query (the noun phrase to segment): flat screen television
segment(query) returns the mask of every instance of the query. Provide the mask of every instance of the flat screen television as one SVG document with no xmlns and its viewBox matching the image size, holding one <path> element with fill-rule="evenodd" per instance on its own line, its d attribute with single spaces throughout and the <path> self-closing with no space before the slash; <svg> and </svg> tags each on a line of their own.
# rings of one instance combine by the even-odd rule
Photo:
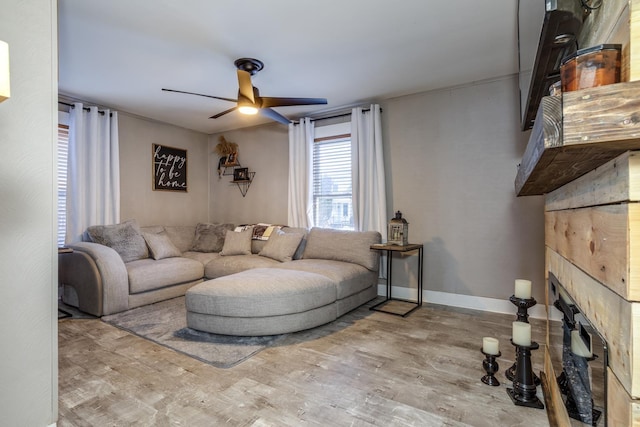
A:
<svg viewBox="0 0 640 427">
<path fill-rule="evenodd" d="M 578 38 L 583 22 L 583 9 L 580 0 L 519 0 L 518 7 L 519 80 L 521 107 L 521 127 L 523 131 L 532 127 L 542 97 L 549 95 L 549 87 L 555 82 L 560 80 L 560 64 L 562 59 L 578 50 Z"/>
</svg>

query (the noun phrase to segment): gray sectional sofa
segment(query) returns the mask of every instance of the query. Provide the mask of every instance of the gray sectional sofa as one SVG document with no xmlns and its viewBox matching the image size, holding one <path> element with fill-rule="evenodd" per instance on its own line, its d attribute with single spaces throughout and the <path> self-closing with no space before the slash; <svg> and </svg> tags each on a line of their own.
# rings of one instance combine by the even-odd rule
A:
<svg viewBox="0 0 640 427">
<path fill-rule="evenodd" d="M 190 321 L 189 326 L 216 333 L 262 335 L 303 329 L 330 321 L 377 296 L 378 255 L 369 245 L 380 242 L 381 236 L 376 232 L 343 231 L 317 228 L 309 230 L 288 227 L 272 230 L 270 238 L 256 237 L 254 228 L 240 229 L 231 224 L 199 224 L 195 226 L 164 226 L 138 227 L 134 220 L 112 226 L 88 227 L 86 240 L 69 246 L 74 252 L 59 255 L 59 270 L 64 302 L 96 316 L 111 314 L 186 294 L 189 289 L 194 288 L 187 296 L 187 316 L 200 319 Z M 292 292 L 298 295 L 295 303 L 286 302 Z M 275 293 L 263 293 L 271 287 Z"/>
</svg>

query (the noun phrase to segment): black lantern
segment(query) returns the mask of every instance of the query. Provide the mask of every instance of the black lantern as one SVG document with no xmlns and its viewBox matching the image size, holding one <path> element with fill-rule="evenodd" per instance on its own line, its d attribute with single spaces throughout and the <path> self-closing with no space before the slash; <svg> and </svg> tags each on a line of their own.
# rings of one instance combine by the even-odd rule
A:
<svg viewBox="0 0 640 427">
<path fill-rule="evenodd" d="M 408 245 L 408 222 L 402 217 L 402 213 L 399 211 L 397 211 L 394 218 L 390 220 L 388 227 L 388 236 L 387 240 L 388 244 L 397 245 L 403 246 Z"/>
</svg>

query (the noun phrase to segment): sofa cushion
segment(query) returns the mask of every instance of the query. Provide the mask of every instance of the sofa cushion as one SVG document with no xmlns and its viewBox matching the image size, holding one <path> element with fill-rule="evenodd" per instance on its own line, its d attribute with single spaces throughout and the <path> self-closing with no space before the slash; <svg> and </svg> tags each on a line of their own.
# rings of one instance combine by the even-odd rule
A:
<svg viewBox="0 0 640 427">
<path fill-rule="evenodd" d="M 197 280 L 202 278 L 204 274 L 204 268 L 203 264 L 195 260 L 181 257 L 176 257 L 159 260 L 148 259 L 132 261 L 125 265 L 128 273 L 130 294 L 135 294 L 158 289 L 165 287 Z"/>
<path fill-rule="evenodd" d="M 206 252 L 219 252 L 222 250 L 227 229 L 228 230 L 234 230 L 234 224 L 221 224 L 199 223 L 196 228 L 194 241 L 189 251 Z"/>
<path fill-rule="evenodd" d="M 163 227 L 165 231 L 171 240 L 178 249 L 183 253 L 189 250 L 194 242 L 196 226 L 195 225 L 191 226 L 167 226 Z"/>
<path fill-rule="evenodd" d="M 370 249 L 371 244 L 380 243 L 381 239 L 380 233 L 373 231 L 360 232 L 354 231 L 327 229 L 315 227 L 308 233 L 306 245 L 302 258 L 305 259 L 321 259 L 341 261 L 358 264 L 372 271 L 378 271 L 379 253 Z"/>
<path fill-rule="evenodd" d="M 128 220 L 122 223 L 113 225 L 95 225 L 87 228 L 87 233 L 93 242 L 101 244 L 110 247 L 116 251 L 125 263 L 130 261 L 148 258 L 149 255 L 147 245 L 135 220 Z"/>
<path fill-rule="evenodd" d="M 181 255 L 180 251 L 172 242 L 164 230 L 158 233 L 147 233 L 143 232 L 143 236 L 148 246 L 150 252 L 153 259 L 158 260 L 173 257 L 177 257 Z"/>
<path fill-rule="evenodd" d="M 259 253 L 260 256 L 271 258 L 279 262 L 291 261 L 293 256 L 295 253 L 303 238 L 303 234 L 295 233 L 287 233 L 277 230 L 274 234 L 273 232 L 263 249 Z"/>
<path fill-rule="evenodd" d="M 220 255 L 224 256 L 243 255 L 247 255 L 251 254 L 252 228 L 241 231 L 237 231 L 227 230 L 222 250 L 221 249 Z"/>
<path fill-rule="evenodd" d="M 260 255 L 250 254 L 252 255 L 232 256 L 220 256 L 209 261 L 205 266 L 205 277 L 209 279 L 225 276 L 236 273 L 255 268 L 268 267 L 272 267 L 280 265 L 281 263 L 270 258 L 258 256 Z"/>
<path fill-rule="evenodd" d="M 323 275 L 301 271 L 281 270 L 277 268 L 259 268 L 201 283 L 187 290 L 185 303 L 188 312 L 243 318 L 248 317 L 279 316 L 294 313 L 303 312 L 335 302 L 336 298 L 336 289 L 332 281 Z"/>
<path fill-rule="evenodd" d="M 200 262 L 205 267 L 210 261 L 215 259 L 220 258 L 220 253 L 216 252 L 196 252 L 188 251 L 182 253 L 182 257 L 192 259 Z"/>
<path fill-rule="evenodd" d="M 329 278 L 335 283 L 337 291 L 337 299 L 340 300 L 370 287 L 378 282 L 378 273 L 367 269 L 360 265 L 341 261 L 313 259 L 304 259 L 283 263 L 278 266 L 279 269 L 286 269 L 310 272 L 320 274 Z"/>
</svg>

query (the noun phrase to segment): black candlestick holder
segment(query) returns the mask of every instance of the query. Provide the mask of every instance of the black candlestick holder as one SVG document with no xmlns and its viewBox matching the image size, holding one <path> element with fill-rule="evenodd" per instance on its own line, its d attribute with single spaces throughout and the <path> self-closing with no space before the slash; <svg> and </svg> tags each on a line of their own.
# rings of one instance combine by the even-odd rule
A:
<svg viewBox="0 0 640 427">
<path fill-rule="evenodd" d="M 516 347 L 516 366 L 515 377 L 513 381 L 513 388 L 507 388 L 507 393 L 510 397 L 515 405 L 540 409 L 544 409 L 544 405 L 539 399 L 536 394 L 537 388 L 534 378 L 531 359 L 531 350 L 536 350 L 540 347 L 536 342 L 532 342 L 530 346 L 515 345 L 511 339 L 511 343 Z"/>
<path fill-rule="evenodd" d="M 513 304 L 518 308 L 517 315 L 517 320 L 525 323 L 529 323 L 528 320 L 529 316 L 528 313 L 528 309 L 536 305 L 537 304 L 536 300 L 532 297 L 527 299 L 520 298 L 512 295 L 509 300 Z M 505 371 L 505 375 L 508 380 L 513 381 L 515 377 L 516 366 L 517 362 L 513 362 L 515 363 Z M 534 373 L 534 379 L 536 385 L 540 385 L 540 380 Z"/>
<path fill-rule="evenodd" d="M 501 351 L 494 355 L 486 353 L 482 350 L 481 350 L 485 357 L 483 361 L 483 367 L 487 374 L 480 379 L 485 384 L 492 386 L 498 386 L 501 384 L 494 375 L 499 370 L 499 366 L 496 360 L 496 358 L 501 356 Z"/>
<path fill-rule="evenodd" d="M 532 298 L 525 299 L 517 297 L 514 295 L 512 295 L 509 300 L 513 304 L 518 308 L 517 315 L 517 321 L 528 323 L 528 309 L 536 305 L 537 304 L 536 300 L 532 297 Z"/>
</svg>

